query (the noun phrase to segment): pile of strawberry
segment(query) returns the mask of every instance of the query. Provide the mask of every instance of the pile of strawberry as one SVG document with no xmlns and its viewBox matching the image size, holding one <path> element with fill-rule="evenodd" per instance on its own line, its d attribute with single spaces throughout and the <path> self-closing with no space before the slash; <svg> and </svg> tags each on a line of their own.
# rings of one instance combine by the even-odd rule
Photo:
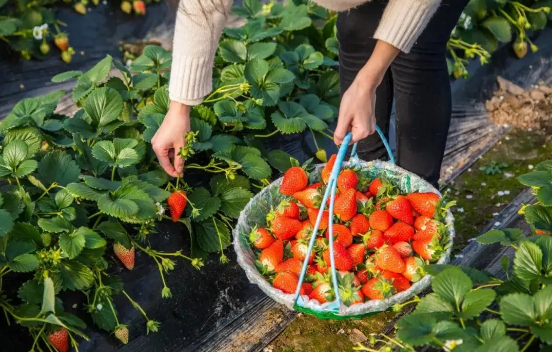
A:
<svg viewBox="0 0 552 352">
<path fill-rule="evenodd" d="M 366 170 L 349 168 L 343 168 L 338 177 L 333 219 L 334 255 L 340 298 L 345 305 L 359 304 L 369 300 L 382 300 L 407 289 L 424 275 L 423 266 L 427 263 L 438 260 L 445 250 L 445 226 L 442 220 L 446 209 L 437 193 L 419 193 L 403 194 L 387 180 L 383 178 L 370 179 Z M 307 259 L 308 244 L 313 232 L 320 206 L 336 157 L 334 154 L 321 172 L 321 182 L 309 184 L 308 171 L 298 166 L 290 168 L 284 175 L 279 191 L 285 196 L 281 203 L 267 215 L 267 228 L 255 227 L 249 235 L 249 239 L 258 259 L 256 263 L 258 269 L 274 287 L 288 294 L 295 293 L 304 260 L 308 260 L 307 274 L 300 293 L 321 303 L 334 300 L 331 278 L 329 243 L 329 212 L 325 209 L 316 237 L 314 249 Z"/>
</svg>

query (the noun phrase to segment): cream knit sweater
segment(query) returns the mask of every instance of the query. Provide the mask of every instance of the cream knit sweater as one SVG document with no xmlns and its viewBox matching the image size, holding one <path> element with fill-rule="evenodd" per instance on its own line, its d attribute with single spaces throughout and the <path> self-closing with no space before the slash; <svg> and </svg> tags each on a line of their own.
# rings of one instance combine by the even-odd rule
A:
<svg viewBox="0 0 552 352">
<path fill-rule="evenodd" d="M 226 22 L 227 16 L 234 0 L 181 0 L 176 21 L 173 45 L 173 58 L 169 88 L 170 99 L 187 105 L 196 105 L 201 103 L 203 99 L 212 89 L 212 77 L 213 63 L 219 39 Z M 441 0 L 389 0 L 389 1 L 373 38 L 387 42 L 404 52 L 408 53 L 438 7 Z M 368 1 L 365 0 L 313 0 L 319 5 L 335 11 L 345 11 Z"/>
</svg>

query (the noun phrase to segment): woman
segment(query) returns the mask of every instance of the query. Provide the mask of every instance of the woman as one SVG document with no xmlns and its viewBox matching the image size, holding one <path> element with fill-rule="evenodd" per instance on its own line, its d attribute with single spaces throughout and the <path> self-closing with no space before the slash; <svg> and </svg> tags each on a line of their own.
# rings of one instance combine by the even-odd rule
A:
<svg viewBox="0 0 552 352">
<path fill-rule="evenodd" d="M 314 0 L 320 5 L 339 12 L 337 23 L 342 101 L 333 140 L 339 145 L 349 130 L 353 133 L 353 143 L 361 140 L 360 149 L 366 159 L 384 158 L 386 150 L 375 132 L 375 123 L 388 135 L 392 103 L 395 98 L 398 165 L 421 176 L 436 186 L 438 180 L 451 116 L 451 95 L 445 55 L 448 38 L 468 0 L 321 0 Z M 177 176 L 183 173 L 184 160 L 174 155 L 185 144 L 184 134 L 189 130 L 189 107 L 198 104 L 213 89 L 211 80 L 213 61 L 220 35 L 233 0 L 181 0 L 175 29 L 173 59 L 169 90 L 171 101 L 169 111 L 152 141 L 153 148 L 159 159 L 160 164 L 169 175 Z M 174 163 L 169 159 L 174 156 Z"/>
</svg>

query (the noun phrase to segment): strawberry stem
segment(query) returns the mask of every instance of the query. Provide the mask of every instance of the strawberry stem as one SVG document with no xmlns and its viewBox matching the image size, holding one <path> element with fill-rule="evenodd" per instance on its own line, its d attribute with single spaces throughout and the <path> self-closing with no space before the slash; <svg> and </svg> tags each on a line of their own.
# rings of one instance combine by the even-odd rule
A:
<svg viewBox="0 0 552 352">
<path fill-rule="evenodd" d="M 278 133 L 279 131 L 277 128 L 276 130 L 270 133 L 263 135 L 254 135 L 255 138 L 268 138 Z"/>
</svg>

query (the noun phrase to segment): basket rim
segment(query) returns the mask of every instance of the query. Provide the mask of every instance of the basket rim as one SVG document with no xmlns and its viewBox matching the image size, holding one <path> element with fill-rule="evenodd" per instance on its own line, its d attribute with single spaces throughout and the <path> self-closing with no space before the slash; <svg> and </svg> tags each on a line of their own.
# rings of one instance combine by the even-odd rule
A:
<svg viewBox="0 0 552 352">
<path fill-rule="evenodd" d="M 245 272 L 250 282 L 258 286 L 264 293 L 277 302 L 285 305 L 290 309 L 295 310 L 294 294 L 286 294 L 271 286 L 255 267 L 246 262 L 245 256 L 253 253 L 251 247 L 244 248 L 240 242 L 240 237 L 244 232 L 241 224 L 246 224 L 247 211 L 251 205 L 261 198 L 274 187 L 279 185 L 283 179 L 283 175 L 264 188 L 251 199 L 241 212 L 233 232 L 233 243 L 239 265 Z M 347 307 L 342 302 L 340 311 L 333 314 L 337 317 L 353 317 L 387 310 L 395 303 L 406 301 L 420 291 L 428 287 L 431 283 L 431 275 L 426 275 L 408 289 L 383 300 L 370 300 L 363 303 Z M 358 159 L 352 159 L 343 163 L 342 167 L 349 166 L 358 166 L 362 168 L 370 168 L 389 169 L 400 172 L 411 177 L 411 180 L 422 184 L 426 190 L 443 196 L 438 190 L 422 178 L 396 165 L 377 160 L 368 162 Z M 454 218 L 449 208 L 445 220 L 449 242 L 447 249 L 443 255 L 435 264 L 446 264 L 449 260 L 455 235 L 454 226 Z M 324 311 L 324 304 L 314 303 L 305 296 L 301 296 L 309 303 L 311 307 L 303 307 L 303 312 L 318 316 L 319 314 L 330 315 L 328 311 Z M 316 171 L 321 170 L 325 164 L 315 164 Z M 373 309 L 374 302 L 378 303 L 378 309 Z"/>
</svg>

